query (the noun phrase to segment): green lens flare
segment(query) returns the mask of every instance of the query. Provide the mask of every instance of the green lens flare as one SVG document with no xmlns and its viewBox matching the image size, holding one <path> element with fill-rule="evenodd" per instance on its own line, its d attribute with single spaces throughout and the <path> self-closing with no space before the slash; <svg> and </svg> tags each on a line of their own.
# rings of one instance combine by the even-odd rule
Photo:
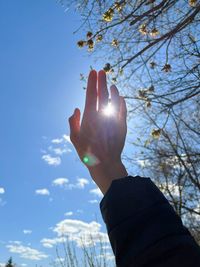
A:
<svg viewBox="0 0 200 267">
<path fill-rule="evenodd" d="M 83 162 L 86 163 L 88 163 L 89 162 L 89 158 L 86 156 L 83 157 Z"/>
<path fill-rule="evenodd" d="M 83 163 L 84 163 L 89 166 L 94 166 L 98 164 L 99 162 L 98 158 L 96 157 L 91 153 L 88 153 L 84 155 L 82 159 Z"/>
</svg>

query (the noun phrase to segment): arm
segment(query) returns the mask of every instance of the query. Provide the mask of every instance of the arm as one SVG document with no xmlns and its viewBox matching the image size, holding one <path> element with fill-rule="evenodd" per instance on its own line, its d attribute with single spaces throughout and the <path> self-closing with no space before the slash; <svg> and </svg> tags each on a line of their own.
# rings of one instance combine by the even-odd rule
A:
<svg viewBox="0 0 200 267">
<path fill-rule="evenodd" d="M 183 225 L 181 220 L 167 200 L 155 185 L 150 179 L 137 176 L 135 177 L 129 176 L 119 180 L 113 181 L 109 189 L 101 201 L 100 206 L 103 218 L 106 224 L 109 237 L 116 260 L 116 263 L 118 267 L 196 267 L 200 266 L 200 249 L 188 231 Z"/>
<path fill-rule="evenodd" d="M 86 95 L 85 109 L 83 115 L 82 121 L 80 124 L 80 109 L 75 109 L 74 114 L 69 118 L 70 130 L 70 138 L 76 149 L 80 158 L 88 169 L 92 177 L 104 195 L 100 205 L 103 218 L 106 224 L 109 237 L 116 261 L 118 267 L 129 267 L 133 266 L 142 267 L 173 267 L 177 266 L 186 267 L 200 266 L 200 253 L 199 248 L 190 234 L 163 195 L 153 183 L 147 178 L 129 176 L 121 160 L 121 154 L 124 146 L 127 129 L 126 122 L 126 104 L 115 86 L 110 87 L 111 95 L 111 101 L 115 110 L 113 116 L 104 116 L 103 111 L 108 102 L 108 93 L 105 73 L 101 71 L 97 75 L 96 71 L 92 71 L 89 76 Z"/>
</svg>

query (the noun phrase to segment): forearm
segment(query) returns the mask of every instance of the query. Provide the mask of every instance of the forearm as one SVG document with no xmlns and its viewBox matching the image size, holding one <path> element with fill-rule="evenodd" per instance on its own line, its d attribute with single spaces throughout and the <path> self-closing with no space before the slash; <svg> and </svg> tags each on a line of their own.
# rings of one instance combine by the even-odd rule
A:
<svg viewBox="0 0 200 267">
<path fill-rule="evenodd" d="M 109 188 L 113 180 L 121 178 L 126 177 L 128 174 L 125 167 L 121 161 L 117 162 L 114 162 L 99 164 L 94 167 L 92 167 L 88 168 L 91 176 L 104 195 L 106 195 L 105 194 Z"/>
<path fill-rule="evenodd" d="M 100 204 L 102 215 L 105 223 L 116 260 L 117 267 L 147 266 L 152 267 L 156 266 L 160 267 L 185 266 L 183 267 L 200 266 L 200 250 L 192 237 L 186 228 L 182 224 L 181 220 L 177 215 L 167 200 L 150 179 L 139 177 L 134 177 L 128 176 L 127 178 L 114 180 L 107 193 L 103 198 Z"/>
</svg>

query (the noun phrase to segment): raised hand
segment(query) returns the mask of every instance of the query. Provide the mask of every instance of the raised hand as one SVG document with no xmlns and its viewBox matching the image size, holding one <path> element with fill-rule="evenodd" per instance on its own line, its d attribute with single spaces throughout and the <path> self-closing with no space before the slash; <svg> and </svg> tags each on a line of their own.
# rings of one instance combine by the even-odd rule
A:
<svg viewBox="0 0 200 267">
<path fill-rule="evenodd" d="M 111 95 L 111 99 L 109 100 L 109 95 L 107 87 L 106 76 L 105 71 L 100 71 L 97 78 L 97 72 L 93 69 L 89 75 L 86 94 L 86 99 L 82 122 L 80 120 L 81 115 L 80 110 L 76 108 L 73 115 L 69 118 L 70 130 L 70 138 L 77 151 L 80 158 L 88 168 L 92 177 L 104 194 L 105 194 L 113 179 L 121 178 L 128 175 L 121 161 L 121 155 L 124 145 L 127 131 L 126 118 L 127 113 L 126 108 L 126 104 L 124 98 L 120 96 L 116 86 L 112 85 L 110 89 Z M 113 112 L 109 116 L 104 112 L 108 105 L 108 101 L 113 106 Z"/>
</svg>

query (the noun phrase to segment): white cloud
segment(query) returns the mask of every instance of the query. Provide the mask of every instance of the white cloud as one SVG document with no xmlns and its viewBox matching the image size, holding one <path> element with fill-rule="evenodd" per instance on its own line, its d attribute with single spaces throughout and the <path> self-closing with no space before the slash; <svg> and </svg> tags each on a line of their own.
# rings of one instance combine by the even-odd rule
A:
<svg viewBox="0 0 200 267">
<path fill-rule="evenodd" d="M 55 178 L 57 179 L 53 180 L 52 185 L 57 186 L 63 187 L 67 189 L 76 189 L 74 188 L 80 189 L 84 189 L 87 184 L 89 184 L 89 180 L 88 180 L 85 178 L 78 178 L 76 183 L 69 183 L 69 179 L 65 178 Z"/>
<path fill-rule="evenodd" d="M 63 154 L 72 152 L 72 150 L 68 148 L 53 148 L 52 151 L 57 155 L 62 155 Z"/>
<path fill-rule="evenodd" d="M 100 242 L 105 243 L 109 243 L 109 241 L 107 233 L 100 232 L 101 226 L 98 222 L 93 221 L 89 223 L 79 220 L 66 219 L 61 221 L 53 228 L 53 232 L 57 233 L 57 237 L 50 239 L 45 238 L 41 240 L 42 245 L 50 248 L 59 243 L 62 243 L 66 241 L 66 240 L 70 241 L 74 241 L 78 247 L 87 246 L 91 246 L 95 244 Z"/>
<path fill-rule="evenodd" d="M 57 237 L 52 239 L 46 238 L 44 238 L 40 241 L 45 248 L 54 248 L 52 247 L 60 243 L 64 243 L 68 240 L 64 237 Z"/>
<path fill-rule="evenodd" d="M 50 195 L 50 193 L 48 189 L 44 188 L 42 189 L 37 189 L 35 192 L 36 194 L 41 195 Z"/>
<path fill-rule="evenodd" d="M 43 160 L 49 165 L 57 166 L 61 164 L 61 157 L 62 155 L 67 153 L 71 153 L 72 151 L 71 149 L 67 147 L 67 143 L 71 143 L 70 139 L 68 135 L 64 135 L 60 138 L 57 138 L 53 139 L 50 141 L 51 143 L 48 148 L 41 150 L 42 154 L 42 160 Z"/>
<path fill-rule="evenodd" d="M 64 133 L 63 137 L 64 141 L 65 141 L 69 143 L 71 143 L 70 136 L 69 135 L 65 135 Z"/>
<path fill-rule="evenodd" d="M 25 229 L 24 231 L 23 229 L 23 233 L 26 234 L 31 234 L 32 232 L 32 230 Z"/>
<path fill-rule="evenodd" d="M 65 219 L 56 224 L 56 225 L 53 229 L 54 233 L 55 232 L 60 236 L 68 235 L 80 232 L 81 231 L 97 232 L 100 230 L 101 226 L 100 224 L 94 221 L 90 222 L 92 223 L 87 223 L 79 220 Z"/>
<path fill-rule="evenodd" d="M 60 144 L 64 142 L 70 143 L 71 144 L 70 136 L 65 134 L 60 138 L 56 138 L 51 140 L 52 143 L 55 144 Z"/>
<path fill-rule="evenodd" d="M 89 200 L 89 203 L 93 204 L 98 203 L 98 200 L 94 199 L 95 200 Z"/>
<path fill-rule="evenodd" d="M 25 246 L 20 243 L 21 244 L 18 244 L 10 242 L 11 244 L 6 246 L 9 250 L 9 252 L 19 254 L 20 257 L 25 259 L 34 260 L 40 260 L 44 259 L 48 257 L 49 256 L 44 253 L 39 251 L 28 246 Z"/>
<path fill-rule="evenodd" d="M 89 184 L 89 180 L 85 178 L 77 178 L 77 182 L 73 184 L 71 182 L 68 186 L 68 188 L 71 189 L 76 188 L 80 189 L 84 189 L 85 187 L 85 185 Z"/>
<path fill-rule="evenodd" d="M 77 185 L 78 187 L 83 188 L 85 187 L 85 185 L 89 184 L 89 180 L 88 180 L 84 178 L 78 178 L 77 181 L 78 179 Z"/>
<path fill-rule="evenodd" d="M 4 194 L 5 193 L 5 189 L 2 187 L 0 187 L 0 194 Z"/>
<path fill-rule="evenodd" d="M 63 140 L 64 139 L 60 138 L 61 139 L 57 138 L 50 141 L 54 144 L 59 144 L 63 142 Z"/>
<path fill-rule="evenodd" d="M 46 154 L 42 156 L 42 159 L 49 165 L 57 166 L 61 164 L 61 158 L 59 157 L 52 157 L 50 154 Z"/>
<path fill-rule="evenodd" d="M 67 185 L 69 181 L 67 178 L 58 178 L 54 180 L 53 180 L 52 184 L 55 186 L 61 186 L 62 187 Z"/>
<path fill-rule="evenodd" d="M 49 152 L 59 156 L 63 156 L 61 155 L 72 152 L 73 151 L 65 146 L 67 145 L 62 146 L 64 147 L 59 146 L 61 147 L 57 147 L 49 146 L 48 149 Z"/>
<path fill-rule="evenodd" d="M 99 197 L 103 197 L 103 193 L 101 192 L 99 188 L 94 188 L 96 189 L 91 189 L 90 192 L 91 193 Z"/>
<path fill-rule="evenodd" d="M 71 211 L 67 212 L 63 215 L 68 216 L 72 216 L 73 214 L 73 212 Z"/>
</svg>

